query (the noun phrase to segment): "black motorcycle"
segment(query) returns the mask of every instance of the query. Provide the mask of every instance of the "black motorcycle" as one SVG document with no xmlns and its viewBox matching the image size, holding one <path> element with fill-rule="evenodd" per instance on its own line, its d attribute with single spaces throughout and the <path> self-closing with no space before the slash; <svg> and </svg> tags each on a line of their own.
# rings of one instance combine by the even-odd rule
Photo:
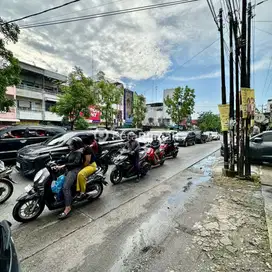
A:
<svg viewBox="0 0 272 272">
<path fill-rule="evenodd" d="M 11 196 L 13 192 L 14 188 L 12 183 L 16 183 L 11 179 L 10 174 L 12 171 L 12 169 L 10 168 L 6 168 L 4 162 L 0 161 L 0 204 L 1 204 L 8 200 Z"/>
<path fill-rule="evenodd" d="M 136 174 L 134 167 L 131 162 L 131 160 L 132 152 L 128 151 L 124 149 L 120 151 L 120 153 L 114 160 L 115 167 L 113 169 L 110 175 L 110 179 L 113 184 L 117 184 L 121 182 L 123 178 L 129 178 L 137 175 Z M 145 176 L 149 170 L 150 170 L 151 166 L 147 161 L 147 154 L 145 150 L 141 150 L 140 153 L 139 164 L 139 168 L 141 177 Z"/>
<path fill-rule="evenodd" d="M 4 220 L 0 222 L 0 271 L 3 272 L 20 272 L 21 270 L 19 260 L 13 240 L 11 234 L 11 228 L 10 230 L 11 223 L 5 220 Z"/>
<path fill-rule="evenodd" d="M 57 163 L 53 161 L 50 161 L 45 168 L 41 169 L 35 176 L 33 185 L 28 185 L 25 189 L 26 193 L 19 197 L 16 204 L 13 209 L 13 217 L 16 221 L 25 223 L 36 219 L 43 211 L 46 204 L 49 210 L 53 210 L 63 208 L 65 207 L 63 195 L 61 198 L 56 194 L 53 193 L 51 187 L 52 182 L 58 178 L 62 173 L 56 169 Z M 76 181 L 70 190 L 72 190 L 73 202 L 81 202 L 87 200 L 91 200 L 96 199 L 100 197 L 103 191 L 103 185 L 107 185 L 101 167 L 96 172 L 89 177 L 86 184 L 86 195 L 83 199 L 79 200 L 76 199 Z"/>
<path fill-rule="evenodd" d="M 97 160 L 96 162 L 99 167 L 101 167 L 103 175 L 105 175 L 108 169 L 109 164 L 111 159 L 110 157 L 110 153 L 109 150 L 105 150 L 99 155 L 97 155 Z"/>
</svg>

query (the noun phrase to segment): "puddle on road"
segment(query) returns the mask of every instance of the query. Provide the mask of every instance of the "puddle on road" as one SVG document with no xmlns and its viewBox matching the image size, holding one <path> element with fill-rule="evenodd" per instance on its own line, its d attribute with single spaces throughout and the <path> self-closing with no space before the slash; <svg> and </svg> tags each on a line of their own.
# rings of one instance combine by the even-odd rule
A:
<svg viewBox="0 0 272 272">
<path fill-rule="evenodd" d="M 136 256 L 139 254 L 143 254 L 152 248 L 153 249 L 163 242 L 163 241 L 167 236 L 169 232 L 177 227 L 177 223 L 175 221 L 176 216 L 181 213 L 184 208 L 184 204 L 188 202 L 188 200 L 196 195 L 196 189 L 198 185 L 211 179 L 212 167 L 217 160 L 216 156 L 210 156 L 193 166 L 188 170 L 192 172 L 192 177 L 188 177 L 188 183 L 178 191 L 169 196 L 167 200 L 156 213 L 151 216 L 149 220 L 143 223 L 136 231 L 133 235 L 129 236 L 123 246 L 119 256 L 119 260 L 115 264 L 110 271 L 115 272 L 123 271 L 122 268 L 129 264 L 129 260 L 130 256 Z M 134 255 L 130 254 L 134 253 Z"/>
</svg>

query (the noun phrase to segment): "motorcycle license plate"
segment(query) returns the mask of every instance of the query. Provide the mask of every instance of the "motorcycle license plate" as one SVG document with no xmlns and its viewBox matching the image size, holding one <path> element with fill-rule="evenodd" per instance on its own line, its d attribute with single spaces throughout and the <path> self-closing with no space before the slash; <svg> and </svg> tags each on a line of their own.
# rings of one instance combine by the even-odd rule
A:
<svg viewBox="0 0 272 272">
<path fill-rule="evenodd" d="M 32 189 L 33 188 L 32 185 L 29 185 L 25 187 L 25 190 L 28 194 Z"/>
<path fill-rule="evenodd" d="M 19 162 L 16 162 L 16 166 L 17 168 L 21 168 L 21 166 Z"/>
</svg>

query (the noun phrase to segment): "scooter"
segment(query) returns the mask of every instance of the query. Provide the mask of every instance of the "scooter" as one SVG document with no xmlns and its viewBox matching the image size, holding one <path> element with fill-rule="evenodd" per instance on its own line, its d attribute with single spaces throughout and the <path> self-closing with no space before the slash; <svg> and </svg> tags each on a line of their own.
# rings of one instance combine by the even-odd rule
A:
<svg viewBox="0 0 272 272">
<path fill-rule="evenodd" d="M 57 179 L 58 176 L 62 173 L 56 169 L 57 163 L 53 161 L 49 161 L 46 165 L 46 167 L 42 169 L 35 175 L 33 185 L 28 185 L 25 189 L 26 193 L 19 197 L 16 204 L 13 209 L 13 217 L 16 221 L 24 223 L 31 221 L 37 218 L 43 211 L 46 205 L 49 210 L 54 210 L 64 208 L 64 200 L 63 196 L 59 198 L 58 195 L 53 193 L 51 187 L 52 182 Z M 86 184 L 86 195 L 82 200 L 77 200 L 76 195 L 76 186 L 75 182 L 71 189 L 73 198 L 73 202 L 81 202 L 87 200 L 91 200 L 96 199 L 100 197 L 103 191 L 103 185 L 107 185 L 101 167 L 96 172 L 89 177 Z"/>
<path fill-rule="evenodd" d="M 163 165 L 165 161 L 165 154 L 164 149 L 161 149 L 160 146 L 156 146 L 156 147 L 149 144 L 145 146 L 149 149 L 147 149 L 147 162 L 148 162 L 153 166 Z M 156 159 L 155 155 L 157 155 L 158 159 Z M 157 152 L 158 151 L 160 152 Z"/>
<path fill-rule="evenodd" d="M 176 142 L 175 144 L 173 140 L 167 140 L 163 142 L 162 142 L 160 146 L 160 149 L 164 150 L 165 156 L 166 158 L 173 157 L 171 158 L 176 158 L 178 154 L 179 150 L 178 144 Z"/>
<path fill-rule="evenodd" d="M 136 174 L 136 173 L 133 165 L 132 165 L 130 157 L 132 154 L 131 152 L 126 150 L 127 149 L 124 149 L 120 151 L 120 153 L 114 160 L 115 167 L 113 169 L 110 175 L 110 179 L 113 184 L 117 184 L 121 182 L 123 178 L 129 178 L 137 175 Z M 141 150 L 140 152 L 139 159 L 139 168 L 141 177 L 144 177 L 150 169 L 151 167 L 150 163 L 147 162 L 147 154 L 145 150 Z"/>
<path fill-rule="evenodd" d="M 108 168 L 110 161 L 109 150 L 103 150 L 101 154 L 97 156 L 97 160 L 96 162 L 98 166 L 102 168 L 102 172 L 104 176 L 105 175 L 108 169 Z"/>
<path fill-rule="evenodd" d="M 13 183 L 15 183 L 10 176 L 10 174 L 12 171 L 12 169 L 10 168 L 6 168 L 4 162 L 2 161 L 0 161 L 0 204 L 2 204 L 8 200 L 11 196 L 14 190 Z"/>
</svg>

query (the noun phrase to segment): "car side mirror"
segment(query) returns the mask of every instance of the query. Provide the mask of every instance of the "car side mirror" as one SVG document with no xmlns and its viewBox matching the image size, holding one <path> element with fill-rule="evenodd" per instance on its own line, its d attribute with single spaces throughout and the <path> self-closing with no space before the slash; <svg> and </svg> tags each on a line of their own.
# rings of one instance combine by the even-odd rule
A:
<svg viewBox="0 0 272 272">
<path fill-rule="evenodd" d="M 257 137 L 253 139 L 253 142 L 258 143 L 262 143 L 263 141 L 263 139 L 261 137 Z"/>
</svg>

